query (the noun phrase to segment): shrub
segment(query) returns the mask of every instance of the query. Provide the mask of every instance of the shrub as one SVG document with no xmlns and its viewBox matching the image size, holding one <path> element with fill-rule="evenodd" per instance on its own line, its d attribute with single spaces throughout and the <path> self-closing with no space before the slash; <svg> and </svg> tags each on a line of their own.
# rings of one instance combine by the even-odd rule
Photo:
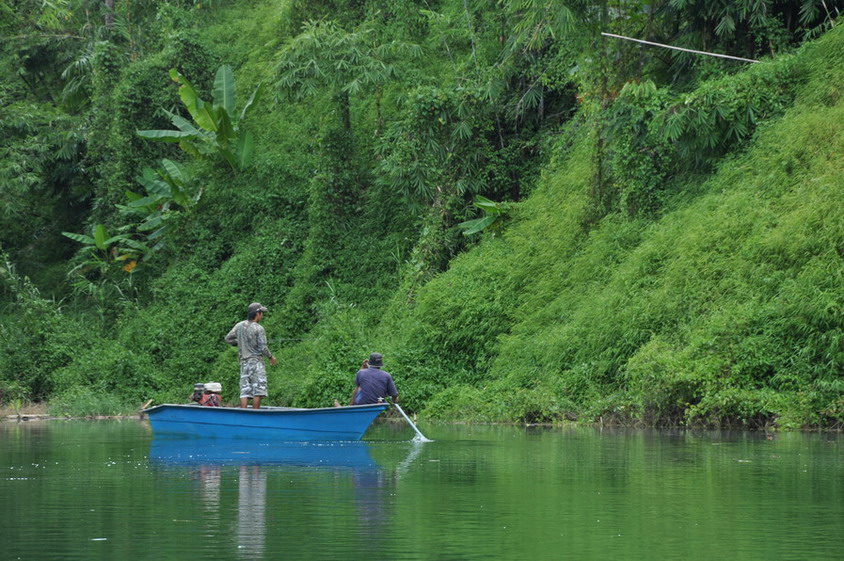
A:
<svg viewBox="0 0 844 561">
<path fill-rule="evenodd" d="M 92 345 L 87 345 L 79 349 L 70 364 L 56 370 L 53 376 L 53 391 L 59 395 L 79 387 L 83 387 L 127 400 L 133 400 L 141 403 L 154 396 L 158 390 L 166 386 L 166 380 L 154 368 L 148 357 L 136 352 L 113 339 L 101 338 Z"/>
<path fill-rule="evenodd" d="M 48 412 L 54 416 L 79 417 L 125 415 L 137 412 L 140 403 L 132 402 L 122 399 L 113 394 L 86 387 L 73 386 L 53 396 L 50 401 Z"/>
</svg>

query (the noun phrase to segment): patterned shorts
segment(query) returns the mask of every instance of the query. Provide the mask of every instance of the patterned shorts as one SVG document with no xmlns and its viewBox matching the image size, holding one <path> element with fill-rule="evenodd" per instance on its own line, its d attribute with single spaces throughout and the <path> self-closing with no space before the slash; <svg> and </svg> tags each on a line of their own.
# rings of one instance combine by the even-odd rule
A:
<svg viewBox="0 0 844 561">
<path fill-rule="evenodd" d="M 262 359 L 249 359 L 241 361 L 240 378 L 240 398 L 264 397 L 267 396 L 267 377 L 264 363 Z"/>
</svg>

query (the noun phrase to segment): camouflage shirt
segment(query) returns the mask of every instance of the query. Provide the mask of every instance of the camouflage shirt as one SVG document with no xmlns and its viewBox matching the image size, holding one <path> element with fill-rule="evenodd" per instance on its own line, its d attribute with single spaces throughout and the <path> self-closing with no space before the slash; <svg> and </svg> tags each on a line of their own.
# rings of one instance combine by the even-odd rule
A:
<svg viewBox="0 0 844 561">
<path fill-rule="evenodd" d="M 236 324 L 225 337 L 226 343 L 237 346 L 239 354 L 240 360 L 246 360 L 252 358 L 258 359 L 264 356 L 268 358 L 272 358 L 272 354 L 268 349 L 266 336 L 264 328 L 255 321 L 244 320 Z"/>
</svg>

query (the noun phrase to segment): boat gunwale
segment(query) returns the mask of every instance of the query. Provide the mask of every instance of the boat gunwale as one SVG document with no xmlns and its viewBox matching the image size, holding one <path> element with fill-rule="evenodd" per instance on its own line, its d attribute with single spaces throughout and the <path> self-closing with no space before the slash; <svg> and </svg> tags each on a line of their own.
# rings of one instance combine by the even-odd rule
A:
<svg viewBox="0 0 844 561">
<path fill-rule="evenodd" d="M 212 407 L 202 406 L 198 404 L 162 404 L 141 410 L 141 413 L 148 414 L 164 410 L 167 408 L 188 409 L 200 411 L 234 412 L 250 414 L 266 414 L 311 413 L 336 412 L 365 409 L 376 408 L 385 411 L 391 406 L 387 403 L 373 403 L 375 404 L 351 405 L 347 406 L 315 408 L 300 408 L 267 406 L 263 406 L 258 409 L 251 408 L 231 407 Z"/>
</svg>

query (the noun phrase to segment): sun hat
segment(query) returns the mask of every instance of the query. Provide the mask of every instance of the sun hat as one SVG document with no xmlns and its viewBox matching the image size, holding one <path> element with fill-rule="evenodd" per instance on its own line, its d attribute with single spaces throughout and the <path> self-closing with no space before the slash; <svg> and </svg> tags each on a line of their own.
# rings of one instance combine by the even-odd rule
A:
<svg viewBox="0 0 844 561">
<path fill-rule="evenodd" d="M 209 382 L 205 384 L 204 385 L 204 389 L 211 392 L 220 393 L 221 391 L 221 384 L 217 382 Z"/>
<path fill-rule="evenodd" d="M 379 367 L 383 365 L 383 358 L 382 354 L 375 352 L 377 353 L 371 353 L 368 362 L 369 366 L 374 367 Z"/>
</svg>

